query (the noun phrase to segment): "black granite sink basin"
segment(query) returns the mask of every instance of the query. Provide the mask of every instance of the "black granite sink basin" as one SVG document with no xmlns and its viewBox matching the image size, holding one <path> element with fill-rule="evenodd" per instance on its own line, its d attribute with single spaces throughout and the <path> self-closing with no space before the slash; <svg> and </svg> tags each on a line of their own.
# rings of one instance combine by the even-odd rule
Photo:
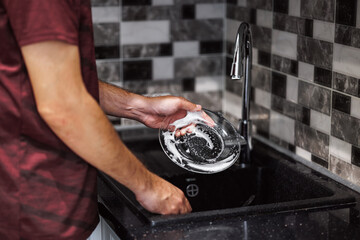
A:
<svg viewBox="0 0 360 240">
<path fill-rule="evenodd" d="M 178 167 L 169 160 L 161 150 L 157 140 L 128 141 L 129 148 L 133 150 L 149 169 L 166 179 L 184 191 L 188 198 L 193 209 L 192 213 L 183 215 L 163 216 L 150 213 L 141 207 L 130 191 L 104 174 L 100 174 L 99 178 L 102 183 L 101 188 L 109 187 L 138 218 L 145 223 L 152 225 L 157 225 L 171 222 L 190 221 L 202 219 L 208 220 L 233 216 L 270 213 L 276 213 L 299 210 L 310 211 L 327 208 L 340 208 L 355 204 L 355 198 L 342 190 L 339 184 L 288 158 L 259 142 L 255 142 L 252 157 L 253 165 L 245 167 L 236 165 L 223 172 L 210 175 L 197 174 L 188 172 Z M 108 194 L 101 195 L 101 189 L 98 190 L 106 205 Z"/>
</svg>

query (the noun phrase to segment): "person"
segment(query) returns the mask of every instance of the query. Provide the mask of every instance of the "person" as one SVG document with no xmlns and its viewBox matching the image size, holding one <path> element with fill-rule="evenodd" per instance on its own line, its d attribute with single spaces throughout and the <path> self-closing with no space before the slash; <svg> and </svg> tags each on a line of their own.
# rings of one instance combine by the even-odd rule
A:
<svg viewBox="0 0 360 240">
<path fill-rule="evenodd" d="M 184 116 L 187 111 L 201 111 L 201 107 L 183 98 L 174 96 L 148 97 L 138 95 L 97 80 L 91 16 L 90 0 L 0 0 L 0 201 L 0 239 L 35 239 L 39 240 L 56 239 L 86 239 L 98 224 L 96 185 L 96 169 L 103 171 L 133 191 L 138 201 L 151 212 L 162 214 L 183 214 L 191 211 L 191 206 L 181 190 L 147 170 L 127 148 L 118 136 L 105 114 L 134 119 L 152 128 L 161 127 L 160 123 L 164 121 L 169 123 Z"/>
</svg>

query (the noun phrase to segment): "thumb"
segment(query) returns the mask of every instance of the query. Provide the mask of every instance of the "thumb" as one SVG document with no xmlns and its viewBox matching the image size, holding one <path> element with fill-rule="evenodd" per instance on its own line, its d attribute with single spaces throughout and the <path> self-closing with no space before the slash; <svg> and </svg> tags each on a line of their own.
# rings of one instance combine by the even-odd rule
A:
<svg viewBox="0 0 360 240">
<path fill-rule="evenodd" d="M 200 111 L 202 108 L 202 106 L 197 104 L 195 104 L 185 99 L 182 99 L 181 106 L 182 109 L 188 111 L 194 112 L 196 111 Z"/>
</svg>

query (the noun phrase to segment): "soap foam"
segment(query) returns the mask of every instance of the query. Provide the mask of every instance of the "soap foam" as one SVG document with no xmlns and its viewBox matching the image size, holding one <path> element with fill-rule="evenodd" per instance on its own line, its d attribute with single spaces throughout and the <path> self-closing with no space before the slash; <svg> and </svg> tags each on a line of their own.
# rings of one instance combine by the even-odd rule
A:
<svg viewBox="0 0 360 240">
<path fill-rule="evenodd" d="M 206 121 L 202 116 L 203 112 L 188 112 L 184 118 L 174 121 L 171 125 L 175 131 L 165 130 L 160 131 L 163 141 L 163 149 L 168 156 L 178 165 L 191 171 L 205 173 L 212 173 L 221 171 L 231 166 L 239 154 L 239 148 L 237 144 L 232 147 L 227 145 L 226 154 L 227 155 L 223 156 L 225 145 L 223 138 L 219 133 L 223 133 L 223 129 L 217 125 Z M 187 133 L 181 137 L 176 137 L 175 132 L 192 124 L 195 124 L 195 128 L 191 133 Z"/>
</svg>

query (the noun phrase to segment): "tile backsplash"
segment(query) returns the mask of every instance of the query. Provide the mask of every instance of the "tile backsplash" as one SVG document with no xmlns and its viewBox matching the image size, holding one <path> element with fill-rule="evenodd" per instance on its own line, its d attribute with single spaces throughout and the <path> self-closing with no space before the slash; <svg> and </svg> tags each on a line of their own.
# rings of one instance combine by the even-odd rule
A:
<svg viewBox="0 0 360 240">
<path fill-rule="evenodd" d="M 276 143 L 360 186 L 360 4 L 357 0 L 179 0 L 92 0 L 96 50 L 99 77 L 104 80 L 141 94 L 160 94 L 169 93 L 183 96 L 213 110 L 222 110 L 230 120 L 240 118 L 241 82 L 230 80 L 228 73 L 231 65 L 236 32 L 240 22 L 245 21 L 251 23 L 253 39 L 252 102 L 251 115 L 256 133 Z M 132 124 L 131 121 L 121 120 L 123 124 Z M 118 124 L 120 120 L 114 118 L 114 123 Z"/>
</svg>

